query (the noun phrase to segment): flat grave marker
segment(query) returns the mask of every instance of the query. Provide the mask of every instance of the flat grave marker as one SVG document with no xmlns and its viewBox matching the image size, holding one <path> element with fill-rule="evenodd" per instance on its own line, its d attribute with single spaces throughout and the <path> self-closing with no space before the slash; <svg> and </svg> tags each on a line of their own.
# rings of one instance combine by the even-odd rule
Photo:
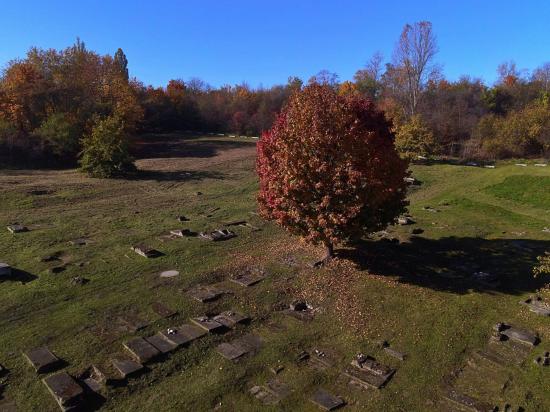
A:
<svg viewBox="0 0 550 412">
<path fill-rule="evenodd" d="M 341 407 L 346 404 L 342 398 L 335 396 L 323 389 L 319 387 L 310 399 L 311 401 L 323 410 L 327 411 L 331 411 Z"/>
<path fill-rule="evenodd" d="M 139 363 L 132 360 L 126 359 L 112 359 L 112 363 L 115 369 L 119 372 L 120 376 L 124 379 L 136 375 L 144 369 L 143 365 Z"/>
<path fill-rule="evenodd" d="M 24 355 L 30 363 L 35 369 L 37 373 L 41 373 L 48 372 L 54 369 L 59 366 L 61 362 L 59 358 L 54 355 L 50 350 L 45 347 L 41 347 L 39 348 L 33 349 L 24 353 Z"/>
<path fill-rule="evenodd" d="M 189 343 L 207 334 L 205 330 L 196 326 L 188 324 L 185 324 L 179 327 L 160 332 L 167 340 L 179 346 Z"/>
<path fill-rule="evenodd" d="M 151 306 L 152 310 L 158 315 L 162 318 L 168 318 L 176 315 L 177 311 L 170 308 L 160 302 L 155 302 L 151 304 Z"/>
<path fill-rule="evenodd" d="M 228 328 L 234 328 L 238 324 L 245 323 L 249 321 L 250 317 L 237 312 L 229 311 L 225 311 L 214 317 L 213 319 L 224 326 Z"/>
<path fill-rule="evenodd" d="M 264 272 L 260 270 L 248 270 L 234 276 L 230 278 L 231 281 L 245 287 L 253 286 L 261 281 L 267 277 Z"/>
<path fill-rule="evenodd" d="M 157 349 L 160 353 L 165 354 L 175 350 L 178 346 L 177 344 L 169 340 L 161 333 L 156 333 L 158 334 L 145 338 L 145 340 Z"/>
<path fill-rule="evenodd" d="M 71 410 L 76 408 L 82 403 L 84 391 L 82 387 L 70 375 L 65 372 L 61 372 L 47 377 L 42 380 L 48 389 L 52 394 L 62 410 L 65 411 Z"/>
<path fill-rule="evenodd" d="M 161 353 L 158 350 L 146 340 L 140 337 L 137 337 L 133 339 L 123 344 L 123 345 L 132 356 L 141 363 L 146 363 L 153 359 Z"/>
<path fill-rule="evenodd" d="M 219 331 L 224 328 L 224 325 L 223 325 L 215 320 L 205 316 L 201 316 L 201 317 L 192 318 L 190 319 L 193 323 L 207 331 L 213 333 Z"/>
<path fill-rule="evenodd" d="M 202 303 L 209 302 L 217 299 L 226 292 L 213 286 L 197 286 L 188 291 L 187 294 L 194 299 Z"/>
</svg>

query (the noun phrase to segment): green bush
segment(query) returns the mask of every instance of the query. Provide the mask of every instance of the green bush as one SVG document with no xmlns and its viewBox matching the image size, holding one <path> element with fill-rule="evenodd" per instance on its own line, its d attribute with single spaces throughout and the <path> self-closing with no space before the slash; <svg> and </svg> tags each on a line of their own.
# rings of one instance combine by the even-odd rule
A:
<svg viewBox="0 0 550 412">
<path fill-rule="evenodd" d="M 70 121 L 67 115 L 63 113 L 54 113 L 47 118 L 38 128 L 34 130 L 33 135 L 39 139 L 45 151 L 51 153 L 56 156 L 63 158 L 71 157 L 78 153 L 80 133 L 75 123 Z"/>
<path fill-rule="evenodd" d="M 96 119 L 95 123 L 89 136 L 85 137 L 82 141 L 83 149 L 80 161 L 81 171 L 85 172 L 93 177 L 106 178 L 120 176 L 135 170 L 133 161 L 129 154 L 128 147 L 127 138 L 124 131 L 124 122 L 119 118 L 115 116 L 108 116 L 110 117 Z"/>
</svg>

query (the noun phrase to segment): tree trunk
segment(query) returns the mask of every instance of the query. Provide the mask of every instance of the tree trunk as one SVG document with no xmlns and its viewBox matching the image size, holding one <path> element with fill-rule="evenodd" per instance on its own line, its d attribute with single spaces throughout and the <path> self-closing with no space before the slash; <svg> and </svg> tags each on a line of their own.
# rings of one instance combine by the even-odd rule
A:
<svg viewBox="0 0 550 412">
<path fill-rule="evenodd" d="M 326 244 L 325 245 L 325 253 L 324 257 L 320 260 L 314 263 L 313 264 L 312 266 L 317 268 L 323 266 L 334 258 L 334 247 L 332 243 L 328 243 Z"/>
</svg>

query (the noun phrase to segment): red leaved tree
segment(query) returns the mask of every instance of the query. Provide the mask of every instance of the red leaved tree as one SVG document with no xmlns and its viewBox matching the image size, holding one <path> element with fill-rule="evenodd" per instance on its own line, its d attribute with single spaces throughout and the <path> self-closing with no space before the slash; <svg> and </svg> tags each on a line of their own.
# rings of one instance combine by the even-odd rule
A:
<svg viewBox="0 0 550 412">
<path fill-rule="evenodd" d="M 260 181 L 260 191 L 258 197 L 260 212 L 263 217 L 273 220 L 292 233 L 304 237 L 306 241 L 326 246 L 326 256 L 321 263 L 331 258 L 336 244 L 359 238 L 370 232 L 381 230 L 393 222 L 405 209 L 407 162 L 399 158 L 394 146 L 394 139 L 390 122 L 385 119 L 383 112 L 378 111 L 371 102 L 355 94 L 341 96 L 331 87 L 314 83 L 294 93 L 270 130 L 263 134 L 258 144 L 257 169 Z"/>
</svg>

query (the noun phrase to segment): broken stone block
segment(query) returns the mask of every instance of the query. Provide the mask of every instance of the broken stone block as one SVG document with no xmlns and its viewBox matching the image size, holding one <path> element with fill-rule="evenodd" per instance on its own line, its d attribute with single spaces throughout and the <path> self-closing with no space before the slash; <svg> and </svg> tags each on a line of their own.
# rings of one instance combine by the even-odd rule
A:
<svg viewBox="0 0 550 412">
<path fill-rule="evenodd" d="M 224 292 L 224 291 L 218 289 L 212 286 L 197 286 L 186 293 L 190 296 L 196 300 L 203 303 L 212 301 L 220 297 Z"/>
<path fill-rule="evenodd" d="M 14 224 L 12 225 L 8 225 L 7 228 L 10 233 L 14 234 L 18 233 L 27 232 L 28 230 L 28 228 L 22 225 L 18 224 Z"/>
<path fill-rule="evenodd" d="M 240 313 L 231 311 L 225 311 L 214 317 L 213 319 L 227 328 L 234 328 L 238 324 L 245 323 L 251 319 L 249 317 Z"/>
<path fill-rule="evenodd" d="M 130 378 L 128 377 L 134 376 L 141 372 L 144 368 L 143 365 L 132 360 L 124 359 L 112 359 L 112 363 L 115 368 L 120 374 L 123 379 Z"/>
<path fill-rule="evenodd" d="M 312 402 L 322 409 L 326 411 L 331 411 L 343 406 L 345 403 L 341 398 L 333 395 L 321 388 L 318 388 L 310 399 Z"/>
<path fill-rule="evenodd" d="M 172 236 L 184 238 L 182 237 L 193 237 L 197 236 L 197 233 L 192 231 L 188 229 L 178 229 L 174 230 L 171 230 L 170 233 Z"/>
<path fill-rule="evenodd" d="M 160 256 L 161 254 L 160 252 L 156 250 L 145 245 L 136 245 L 131 248 L 134 252 L 144 257 L 149 258 L 154 258 Z"/>
<path fill-rule="evenodd" d="M 263 280 L 266 276 L 264 272 L 260 270 L 249 270 L 234 276 L 229 280 L 240 285 L 248 287 L 256 284 Z"/>
<path fill-rule="evenodd" d="M 173 328 L 160 332 L 164 337 L 171 342 L 179 346 L 189 343 L 207 334 L 207 331 L 194 325 L 185 324 L 177 328 Z"/>
<path fill-rule="evenodd" d="M 43 373 L 51 371 L 59 366 L 61 362 L 56 356 L 45 347 L 41 347 L 28 351 L 23 354 L 35 369 L 37 373 Z"/>
<path fill-rule="evenodd" d="M 205 316 L 200 316 L 202 317 L 191 318 L 190 320 L 198 326 L 202 328 L 208 332 L 214 333 L 224 329 L 224 325 L 223 325 L 215 320 Z"/>
<path fill-rule="evenodd" d="M 510 326 L 500 332 L 500 334 L 505 336 L 509 339 L 531 346 L 535 346 L 539 343 L 539 339 L 536 333 L 533 333 L 529 331 Z"/>
<path fill-rule="evenodd" d="M 161 272 L 159 276 L 162 278 L 170 278 L 174 277 L 179 276 L 179 271 L 175 270 L 167 270 L 169 271 L 165 271 Z"/>
<path fill-rule="evenodd" d="M 177 344 L 167 339 L 162 333 L 158 333 L 158 334 L 145 338 L 145 340 L 156 348 L 160 353 L 165 354 L 175 350 L 178 346 Z"/>
<path fill-rule="evenodd" d="M 0 276 L 10 276 L 12 272 L 11 267 L 11 266 L 6 263 L 0 262 Z"/>
<path fill-rule="evenodd" d="M 65 372 L 61 372 L 47 377 L 42 380 L 48 389 L 52 394 L 62 410 L 65 411 L 71 410 L 77 408 L 83 400 L 84 391 L 80 385 L 69 375 Z"/>
<path fill-rule="evenodd" d="M 153 359 L 161 353 L 152 345 L 144 339 L 140 337 L 137 337 L 123 344 L 123 345 L 133 357 L 141 363 L 146 363 Z"/>
<path fill-rule="evenodd" d="M 92 392 L 99 393 L 103 390 L 105 386 L 110 381 L 107 377 L 105 373 L 95 365 L 92 365 L 77 378 L 84 383 Z"/>
<path fill-rule="evenodd" d="M 221 241 L 230 239 L 237 236 L 236 235 L 235 233 L 226 229 L 218 229 L 211 232 L 200 232 L 198 236 L 206 240 L 215 241 Z"/>
<path fill-rule="evenodd" d="M 315 348 L 309 352 L 308 365 L 313 368 L 317 370 L 322 371 L 327 370 L 334 367 L 337 363 L 336 358 L 334 354 L 326 350 L 323 350 Z"/>
<path fill-rule="evenodd" d="M 550 304 L 544 301 L 541 297 L 537 296 L 532 296 L 524 301 L 520 302 L 528 307 L 530 311 L 542 316 L 550 316 Z"/>
<path fill-rule="evenodd" d="M 284 313 L 302 321 L 309 321 L 313 319 L 316 309 L 310 304 L 304 301 L 299 300 L 295 300 L 289 305 L 289 309 L 284 311 Z"/>
<path fill-rule="evenodd" d="M 168 318 L 173 316 L 177 314 L 177 311 L 174 310 L 170 308 L 159 302 L 155 302 L 151 304 L 152 310 L 158 315 L 163 318 Z"/>
</svg>

